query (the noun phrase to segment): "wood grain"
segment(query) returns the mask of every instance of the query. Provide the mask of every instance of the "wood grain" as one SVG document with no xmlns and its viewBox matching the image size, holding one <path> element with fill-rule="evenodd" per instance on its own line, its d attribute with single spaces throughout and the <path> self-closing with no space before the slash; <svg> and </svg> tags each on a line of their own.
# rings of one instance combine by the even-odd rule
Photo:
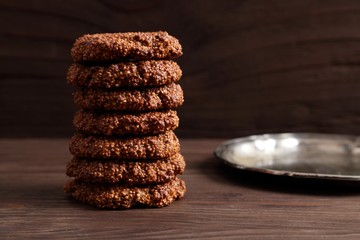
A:
<svg viewBox="0 0 360 240">
<path fill-rule="evenodd" d="M 20 140 L 1 139 L 0 170 L 0 239 L 120 239 L 298 239 L 356 239 L 360 238 L 359 221 L 360 202 L 359 184 L 350 184 L 331 182 L 305 182 L 290 179 L 248 174 L 228 168 L 212 157 L 212 150 L 223 140 L 219 139 L 209 140 L 182 140 L 182 149 L 188 165 L 184 176 L 188 189 L 186 197 L 168 207 L 157 209 L 137 209 L 121 211 L 110 211 L 98 210 L 76 202 L 62 192 L 62 186 L 67 178 L 64 173 L 66 162 L 71 158 L 67 150 L 69 140 L 59 139 L 34 139 Z"/>
<path fill-rule="evenodd" d="M 71 94 L 72 89 L 66 85 L 65 74 L 71 62 L 69 51 L 73 40 L 84 33 L 165 30 L 179 38 L 184 48 L 184 56 L 177 59 L 183 70 L 182 85 L 186 95 L 186 103 L 179 110 L 181 125 L 177 132 L 180 137 L 235 137 L 250 134 L 269 132 L 303 131 L 359 134 L 360 110 L 358 103 L 360 96 L 358 76 L 360 72 L 360 1 L 316 0 L 292 1 L 277 0 L 261 1 L 239 1 L 193 0 L 173 2 L 158 0 L 149 2 L 144 0 L 115 2 L 107 0 L 92 1 L 78 0 L 70 1 L 49 1 L 1 0 L 0 5 L 0 101 L 1 114 L 0 123 L 0 137 L 47 137 L 68 136 L 72 134 L 71 120 L 75 108 L 72 103 Z"/>
</svg>

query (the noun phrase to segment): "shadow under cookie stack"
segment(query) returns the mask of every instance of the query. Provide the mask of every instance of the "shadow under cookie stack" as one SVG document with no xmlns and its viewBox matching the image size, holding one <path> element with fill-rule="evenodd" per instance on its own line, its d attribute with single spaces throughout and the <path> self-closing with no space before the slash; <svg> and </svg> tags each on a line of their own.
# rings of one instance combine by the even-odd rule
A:
<svg viewBox="0 0 360 240">
<path fill-rule="evenodd" d="M 67 166 L 66 174 L 74 179 L 65 184 L 64 189 L 77 200 L 98 208 L 124 209 L 139 206 L 146 207 L 163 207 L 184 196 L 186 189 L 184 181 L 176 176 L 184 172 L 185 162 L 180 152 L 180 144 L 173 130 L 178 127 L 179 119 L 174 109 L 183 104 L 183 92 L 178 82 L 182 73 L 180 68 L 172 59 L 182 55 L 182 49 L 177 39 L 164 32 L 135 32 L 131 33 L 115 33 L 84 35 L 76 40 L 71 51 L 74 62 L 69 69 L 67 77 L 68 83 L 75 86 L 74 101 L 81 109 L 75 114 L 73 123 L 76 131 L 70 142 L 70 151 L 74 156 Z"/>
</svg>

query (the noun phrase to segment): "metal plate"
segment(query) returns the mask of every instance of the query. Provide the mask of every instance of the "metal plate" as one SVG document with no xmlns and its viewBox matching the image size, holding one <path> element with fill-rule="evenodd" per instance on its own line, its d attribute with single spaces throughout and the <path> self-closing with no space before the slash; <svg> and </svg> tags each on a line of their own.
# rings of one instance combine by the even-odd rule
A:
<svg viewBox="0 0 360 240">
<path fill-rule="evenodd" d="M 273 134 L 257 135 L 229 140 L 218 146 L 214 152 L 217 157 L 221 159 L 227 164 L 233 167 L 250 171 L 261 172 L 276 175 L 282 175 L 294 177 L 313 178 L 337 180 L 343 180 L 360 181 L 360 138 L 356 136 L 326 134 L 304 133 L 285 133 L 283 134 Z"/>
</svg>

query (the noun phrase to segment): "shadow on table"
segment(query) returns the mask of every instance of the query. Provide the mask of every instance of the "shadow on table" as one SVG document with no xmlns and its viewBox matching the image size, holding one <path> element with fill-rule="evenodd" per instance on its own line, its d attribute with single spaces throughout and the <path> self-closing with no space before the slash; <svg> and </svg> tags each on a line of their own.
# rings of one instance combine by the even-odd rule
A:
<svg viewBox="0 0 360 240">
<path fill-rule="evenodd" d="M 219 159 L 212 157 L 207 160 L 205 164 L 209 167 L 209 161 L 210 165 L 214 167 L 215 174 L 208 174 L 209 177 L 220 179 L 229 183 L 230 184 L 240 185 L 243 187 L 258 189 L 265 191 L 272 191 L 303 194 L 312 195 L 339 195 L 337 196 L 346 195 L 360 195 L 360 181 L 346 181 L 302 178 L 298 178 L 285 176 L 278 176 L 266 174 L 265 173 L 253 172 L 233 168 L 223 163 Z"/>
</svg>

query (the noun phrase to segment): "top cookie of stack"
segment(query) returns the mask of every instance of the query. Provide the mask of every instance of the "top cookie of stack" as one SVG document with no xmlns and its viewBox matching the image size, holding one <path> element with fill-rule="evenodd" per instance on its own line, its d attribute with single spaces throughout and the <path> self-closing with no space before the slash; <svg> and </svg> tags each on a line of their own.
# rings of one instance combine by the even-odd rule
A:
<svg viewBox="0 0 360 240">
<path fill-rule="evenodd" d="M 74 116 L 74 127 L 77 132 L 70 142 L 70 152 L 76 157 L 67 165 L 67 174 L 76 179 L 66 185 L 65 189 L 77 199 L 97 207 L 114 208 L 127 208 L 138 205 L 153 206 L 159 207 L 167 205 L 184 195 L 186 187 L 183 181 L 177 178 L 177 174 L 183 174 L 185 163 L 180 153 L 180 145 L 178 139 L 172 131 L 178 127 L 179 121 L 175 108 L 181 106 L 184 100 L 183 91 L 177 82 L 181 77 L 182 73 L 180 67 L 172 59 L 182 55 L 182 48 L 177 39 L 171 36 L 166 32 L 132 32 L 130 33 L 113 33 L 85 35 L 76 40 L 71 51 L 74 62 L 69 69 L 67 76 L 68 83 L 77 87 L 73 95 L 75 103 L 82 108 Z M 139 188 L 147 192 L 146 201 L 124 193 L 137 192 Z M 106 191 L 111 192 L 117 191 L 125 196 L 114 199 L 108 196 Z M 102 189 L 97 196 L 86 189 L 85 185 L 97 189 Z M 169 188 L 161 195 L 156 194 L 157 188 Z"/>
<path fill-rule="evenodd" d="M 182 55 L 182 48 L 178 40 L 167 33 L 167 32 L 160 31 L 158 32 L 140 32 L 118 33 L 111 33 L 99 34 L 85 35 L 77 39 L 72 48 L 71 54 L 75 62 L 115 62 L 122 61 L 125 59 L 139 60 L 150 59 L 169 59 L 176 58 Z"/>
</svg>

